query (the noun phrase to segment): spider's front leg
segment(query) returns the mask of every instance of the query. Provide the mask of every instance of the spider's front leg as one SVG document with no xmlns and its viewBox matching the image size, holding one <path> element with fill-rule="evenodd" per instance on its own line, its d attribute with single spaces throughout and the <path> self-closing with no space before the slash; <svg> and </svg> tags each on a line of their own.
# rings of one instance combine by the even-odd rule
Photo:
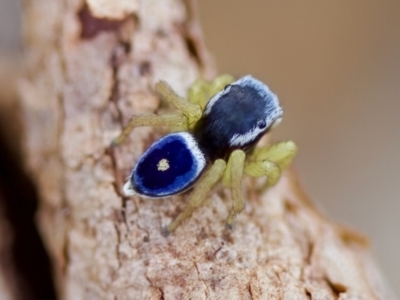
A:
<svg viewBox="0 0 400 300">
<path fill-rule="evenodd" d="M 249 159 L 245 167 L 244 172 L 250 176 L 254 177 L 258 177 L 267 176 L 267 180 L 265 184 L 259 189 L 262 191 L 267 188 L 276 184 L 281 176 L 282 171 L 288 167 L 291 163 L 297 152 L 297 147 L 295 143 L 291 141 L 283 142 L 260 148 L 256 148 L 254 152 Z"/>
<path fill-rule="evenodd" d="M 183 126 L 181 127 L 187 126 L 187 119 L 185 116 L 177 114 L 166 114 L 162 115 L 151 114 L 147 115 L 136 115 L 132 116 L 130 120 L 118 137 L 117 137 L 112 141 L 111 146 L 117 146 L 123 142 L 129 135 L 135 127 L 152 126 L 171 126 L 169 127 L 178 126 Z"/>
<path fill-rule="evenodd" d="M 246 154 L 241 150 L 236 150 L 231 153 L 228 162 L 227 167 L 225 171 L 224 176 L 222 180 L 223 184 L 231 188 L 232 196 L 232 208 L 226 220 L 226 224 L 227 228 L 232 228 L 232 224 L 235 218 L 244 208 L 245 204 L 245 200 L 242 191 L 241 183 L 244 171 Z"/>
<path fill-rule="evenodd" d="M 157 114 L 143 115 L 134 115 L 129 122 L 124 128 L 120 135 L 112 141 L 111 145 L 116 146 L 123 142 L 135 127 L 146 126 L 167 126 L 179 131 L 185 131 L 189 128 L 190 124 L 194 124 L 197 120 L 201 118 L 202 110 L 199 105 L 193 104 L 176 94 L 170 86 L 165 81 L 160 81 L 156 84 L 155 88 L 166 101 L 176 108 L 178 112 L 173 114 L 155 115 Z"/>
<path fill-rule="evenodd" d="M 221 75 L 217 77 L 211 82 L 209 82 L 203 79 L 198 79 L 190 86 L 188 94 L 189 100 L 191 103 L 199 105 L 203 110 L 210 99 L 216 94 L 222 90 L 228 85 L 235 81 L 233 76 L 225 74 L 226 75 Z"/>
<path fill-rule="evenodd" d="M 162 232 L 165 237 L 175 230 L 178 225 L 187 218 L 198 208 L 202 205 L 208 193 L 211 189 L 220 179 L 225 171 L 226 165 L 225 161 L 218 159 L 214 163 L 199 180 L 193 190 L 190 196 L 189 201 L 183 212 L 182 212 L 167 226 L 163 228 Z"/>
</svg>

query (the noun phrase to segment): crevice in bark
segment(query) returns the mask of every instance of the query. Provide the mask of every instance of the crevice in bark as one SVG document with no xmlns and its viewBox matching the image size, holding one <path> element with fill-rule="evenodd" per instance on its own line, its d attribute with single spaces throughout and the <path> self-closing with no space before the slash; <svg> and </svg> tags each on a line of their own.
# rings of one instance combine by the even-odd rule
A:
<svg viewBox="0 0 400 300">
<path fill-rule="evenodd" d="M 347 287 L 340 283 L 336 283 L 331 281 L 329 278 L 325 278 L 325 280 L 327 283 L 332 292 L 335 296 L 339 298 L 340 294 L 348 292 L 347 291 Z"/>
<path fill-rule="evenodd" d="M 310 266 L 311 264 L 312 257 L 314 252 L 315 245 L 314 244 L 311 240 L 308 240 L 308 244 L 307 255 L 306 255 L 304 263 L 305 263 L 305 266 Z"/>
<path fill-rule="evenodd" d="M 117 234 L 117 242 L 115 246 L 116 257 L 118 262 L 118 270 L 121 266 L 121 259 L 119 249 L 119 247 L 121 243 L 121 233 L 118 226 L 118 223 L 114 223 L 114 227 Z"/>
<path fill-rule="evenodd" d="M 204 71 L 206 64 L 207 59 L 205 56 L 206 52 L 204 48 L 204 43 L 202 40 L 202 36 L 201 29 L 198 22 L 199 19 L 197 11 L 197 7 L 195 1 L 191 0 L 186 0 L 182 2 L 185 6 L 187 15 L 187 19 L 185 23 L 182 27 L 184 32 L 183 36 L 186 44 L 187 49 L 189 53 L 196 62 L 199 68 Z"/>
<path fill-rule="evenodd" d="M 159 290 L 161 294 L 160 300 L 164 300 L 164 293 L 162 289 L 160 287 Z"/>
<path fill-rule="evenodd" d="M 118 71 L 119 67 L 123 62 L 127 55 L 131 50 L 130 44 L 120 41 L 117 45 L 113 52 L 111 59 L 112 74 L 112 78 L 113 82 L 109 99 L 110 102 L 114 103 L 119 123 L 122 124 L 123 120 L 122 113 L 118 107 L 117 103 L 119 96 L 119 88 Z M 114 151 L 111 147 L 106 149 L 106 154 L 108 154 L 111 160 L 112 168 L 115 175 L 115 180 L 113 184 L 114 189 L 117 195 L 121 196 L 121 212 L 125 225 L 129 228 L 127 223 L 126 212 L 126 201 L 128 201 L 127 197 L 121 193 L 120 187 L 122 186 L 123 182 L 123 175 L 118 169 Z"/>
<path fill-rule="evenodd" d="M 116 20 L 104 18 L 99 18 L 94 16 L 91 12 L 87 5 L 85 5 L 78 11 L 78 16 L 81 26 L 81 35 L 80 35 L 82 39 L 92 39 L 100 33 L 104 31 L 117 31 L 123 24 L 128 18 L 128 17 L 121 20 Z"/>
<path fill-rule="evenodd" d="M 58 106 L 57 110 L 59 114 L 58 120 L 56 122 L 56 126 L 57 128 L 55 156 L 62 170 L 66 170 L 65 165 L 62 155 L 62 138 L 64 131 L 66 113 L 64 105 L 64 95 L 62 92 L 58 92 L 56 98 Z M 62 49 L 63 49 L 61 40 L 62 34 L 62 27 L 59 22 L 58 31 L 58 37 L 55 43 L 55 48 L 58 55 L 58 62 L 60 66 L 61 75 L 65 83 L 68 81 L 66 59 L 65 54 Z M 64 276 L 70 261 L 69 248 L 69 239 L 66 230 L 62 233 L 64 234 L 62 248 L 62 252 L 64 263 L 61 268 L 61 275 Z M 68 202 L 66 198 L 66 194 L 65 185 L 61 184 L 59 194 L 61 198 L 60 205 L 61 203 L 61 209 L 65 211 L 69 211 L 69 206 Z M 62 171 L 60 181 L 65 183 L 64 173 Z M 46 207 L 46 210 L 50 210 L 50 207 Z M 65 5 L 63 9 L 67 9 Z M 70 224 L 68 221 L 65 223 Z"/>
<path fill-rule="evenodd" d="M 188 51 L 191 56 L 196 62 L 199 67 L 202 67 L 202 62 L 198 52 L 196 43 L 190 35 L 186 35 L 185 38 L 186 48 L 187 46 Z"/>
<path fill-rule="evenodd" d="M 250 296 L 250 299 L 254 299 L 251 287 L 251 286 L 250 282 L 248 285 L 247 283 L 247 289 Z"/>
<path fill-rule="evenodd" d="M 21 161 L 17 160 L 4 140 L 0 131 L 0 182 L 5 201 L 2 204 L 5 218 L 9 223 L 12 229 L 13 235 L 11 246 L 11 252 L 12 262 L 16 269 L 17 274 L 16 279 L 17 291 L 19 299 L 56 299 L 54 284 L 52 277 L 52 270 L 49 256 L 45 248 L 35 223 L 35 218 L 39 200 L 37 192 L 31 180 L 25 172 L 21 165 Z"/>
</svg>

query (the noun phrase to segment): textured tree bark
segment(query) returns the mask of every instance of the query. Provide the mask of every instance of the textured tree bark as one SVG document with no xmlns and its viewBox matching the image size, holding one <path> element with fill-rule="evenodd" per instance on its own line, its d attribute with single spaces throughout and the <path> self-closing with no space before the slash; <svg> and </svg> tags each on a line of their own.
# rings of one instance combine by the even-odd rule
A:
<svg viewBox="0 0 400 300">
<path fill-rule="evenodd" d="M 147 200 L 136 197 L 128 199 L 121 194 L 122 183 L 137 159 L 150 143 L 163 134 L 162 129 L 136 128 L 127 142 L 112 151 L 107 147 L 133 113 L 150 113 L 164 109 L 153 89 L 154 83 L 163 78 L 181 95 L 185 95 L 187 87 L 200 75 L 210 78 L 215 73 L 201 37 L 193 3 L 180 0 L 146 1 L 124 0 L 113 1 L 99 0 L 25 1 L 25 29 L 28 48 L 28 72 L 20 87 L 24 109 L 23 121 L 26 132 L 26 149 L 27 165 L 37 184 L 42 202 L 38 220 L 40 228 L 53 261 L 58 291 L 63 299 L 392 299 L 375 266 L 363 239 L 333 223 L 317 211 L 302 192 L 292 172 L 285 173 L 277 186 L 261 195 L 254 192 L 254 181 L 245 180 L 247 206 L 236 222 L 234 230 L 225 232 L 223 223 L 231 204 L 229 193 L 218 186 L 209 197 L 210 201 L 166 239 L 160 232 L 161 227 L 171 221 L 184 207 L 188 193 L 162 200 Z"/>
</svg>

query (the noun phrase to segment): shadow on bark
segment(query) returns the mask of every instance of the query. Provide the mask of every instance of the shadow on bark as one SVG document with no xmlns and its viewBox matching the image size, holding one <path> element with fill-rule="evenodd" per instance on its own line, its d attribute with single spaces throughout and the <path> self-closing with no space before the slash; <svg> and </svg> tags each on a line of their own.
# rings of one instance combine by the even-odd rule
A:
<svg viewBox="0 0 400 300">
<path fill-rule="evenodd" d="M 52 276 L 50 260 L 36 226 L 35 221 L 35 216 L 38 204 L 38 197 L 37 192 L 32 182 L 21 166 L 22 162 L 15 153 L 11 151 L 4 138 L 4 129 L 0 129 L 0 190 L 4 197 L 0 198 L 1 205 L 6 222 L 8 222 L 12 231 L 11 236 L 11 248 L 8 249 L 11 253 L 4 255 L 0 258 L 0 263 L 14 266 L 16 277 L 8 280 L 15 280 L 17 298 L 24 299 L 56 299 L 56 295 Z M 11 258 L 12 262 L 5 262 L 1 260 Z"/>
</svg>

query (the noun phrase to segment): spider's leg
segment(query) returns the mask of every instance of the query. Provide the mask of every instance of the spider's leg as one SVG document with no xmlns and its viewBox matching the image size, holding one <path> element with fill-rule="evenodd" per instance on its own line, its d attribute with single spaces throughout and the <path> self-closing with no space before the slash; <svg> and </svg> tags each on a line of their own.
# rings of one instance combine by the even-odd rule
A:
<svg viewBox="0 0 400 300">
<path fill-rule="evenodd" d="M 225 161 L 218 159 L 214 163 L 199 180 L 193 190 L 190 196 L 189 201 L 183 212 L 182 212 L 167 226 L 163 228 L 162 232 L 165 237 L 170 233 L 174 231 L 178 225 L 192 214 L 194 210 L 201 206 L 211 188 L 217 183 L 222 176 L 224 171 L 225 171 L 226 165 Z"/>
<path fill-rule="evenodd" d="M 297 153 L 297 148 L 296 144 L 292 141 L 285 141 L 287 142 L 282 142 L 271 145 L 266 147 L 256 148 L 254 152 L 249 159 L 251 161 L 257 161 L 268 160 L 272 161 L 276 163 L 283 169 L 287 168 L 290 164 Z"/>
<path fill-rule="evenodd" d="M 278 164 L 275 163 L 271 161 L 266 160 L 262 161 L 250 162 L 245 168 L 245 173 L 253 177 L 258 177 L 267 176 L 267 180 L 260 190 L 263 190 L 271 186 L 275 185 L 278 181 L 281 175 L 281 169 Z"/>
<path fill-rule="evenodd" d="M 212 97 L 216 94 L 221 91 L 228 85 L 234 82 L 236 80 L 235 79 L 232 75 L 226 74 L 222 74 L 224 75 L 217 76 L 211 83 L 209 93 L 210 98 Z"/>
<path fill-rule="evenodd" d="M 208 102 L 210 98 L 220 91 L 224 89 L 226 85 L 231 84 L 234 80 L 233 76 L 229 75 L 220 75 L 214 79 L 211 83 L 201 78 L 197 80 L 190 86 L 188 94 L 189 100 L 191 102 L 198 105 L 203 109 L 204 109 Z"/>
<path fill-rule="evenodd" d="M 245 168 L 245 173 L 253 177 L 267 176 L 267 180 L 265 184 L 261 189 L 262 190 L 277 183 L 280 177 L 282 171 L 288 167 L 291 163 L 297 152 L 297 147 L 295 143 L 291 141 L 274 144 L 266 147 L 264 147 L 255 149 L 254 153 L 250 157 L 248 162 Z"/>
<path fill-rule="evenodd" d="M 163 81 L 161 81 L 155 84 L 155 89 L 160 93 L 162 97 L 180 111 L 174 114 L 158 115 L 153 114 L 151 115 L 137 115 L 133 116 L 120 135 L 112 141 L 111 145 L 113 146 L 120 145 L 135 127 L 144 126 L 168 126 L 177 131 L 184 131 L 188 130 L 190 124 L 194 123 L 202 116 L 202 110 L 199 106 L 189 102 L 177 95 L 167 83 Z"/>
<path fill-rule="evenodd" d="M 159 115 L 151 114 L 149 115 L 134 115 L 125 127 L 118 137 L 117 137 L 112 141 L 111 146 L 116 146 L 122 143 L 135 127 L 146 126 L 178 126 L 185 127 L 187 124 L 187 118 L 184 116 L 176 114 L 171 114 Z"/>
<path fill-rule="evenodd" d="M 191 103 L 199 105 L 202 109 L 204 109 L 208 101 L 209 97 L 209 89 L 210 85 L 207 81 L 202 78 L 198 78 L 189 88 L 188 93 L 188 99 Z"/>
<path fill-rule="evenodd" d="M 223 184 L 231 187 L 232 195 L 232 209 L 228 216 L 226 220 L 226 224 L 228 228 L 231 228 L 236 215 L 240 213 L 244 209 L 245 203 L 244 197 L 242 191 L 241 183 L 243 175 L 246 155 L 242 150 L 236 150 L 232 152 L 229 158 L 226 170 L 224 174 L 223 180 Z"/>
<path fill-rule="evenodd" d="M 167 101 L 180 111 L 180 113 L 186 117 L 188 126 L 195 123 L 201 118 L 202 114 L 202 108 L 198 105 L 190 102 L 176 94 L 170 86 L 164 81 L 160 81 L 156 83 L 155 88 L 161 95 Z"/>
</svg>

